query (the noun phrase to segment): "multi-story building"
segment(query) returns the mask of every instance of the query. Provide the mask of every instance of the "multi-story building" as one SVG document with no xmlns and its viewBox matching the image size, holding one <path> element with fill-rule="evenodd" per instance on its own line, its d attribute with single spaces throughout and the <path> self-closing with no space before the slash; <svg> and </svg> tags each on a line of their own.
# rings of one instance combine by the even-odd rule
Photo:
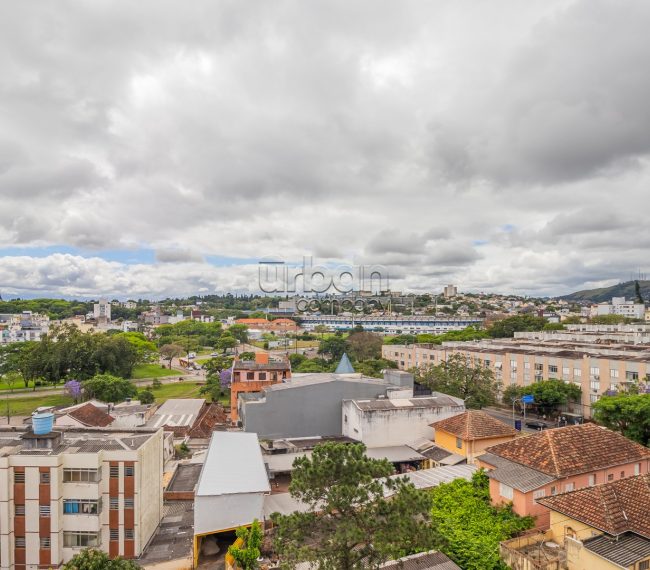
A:
<svg viewBox="0 0 650 570">
<path fill-rule="evenodd" d="M 538 434 L 522 437 L 487 448 L 477 460 L 478 466 L 487 469 L 490 480 L 490 494 L 493 504 L 512 503 L 514 512 L 522 516 L 530 515 L 536 517 L 536 527 L 549 528 L 549 511 L 539 499 L 561 493 L 648 473 L 650 465 L 650 449 L 634 442 L 619 434 L 591 423 L 547 430 Z"/>
<path fill-rule="evenodd" d="M 412 334 L 425 333 L 440 334 L 454 330 L 461 330 L 471 326 L 482 326 L 482 319 L 473 317 L 449 318 L 433 316 L 360 316 L 326 315 L 306 315 L 301 317 L 301 327 L 312 332 L 316 326 L 323 325 L 332 330 L 350 330 L 357 326 L 363 326 L 364 330 L 374 332 L 382 332 L 386 334 Z"/>
<path fill-rule="evenodd" d="M 93 309 L 93 315 L 94 319 L 98 322 L 111 322 L 111 303 L 105 299 L 100 299 L 99 302 L 94 304 Z"/>
<path fill-rule="evenodd" d="M 453 354 L 463 354 L 471 364 L 489 367 L 504 388 L 510 385 L 527 386 L 540 380 L 557 379 L 574 383 L 582 388 L 582 400 L 573 411 L 586 417 L 591 417 L 591 407 L 604 393 L 617 393 L 635 384 L 641 391 L 650 390 L 650 344 L 637 344 L 637 340 L 646 341 L 650 330 L 648 325 L 623 325 L 586 329 L 589 325 L 570 326 L 567 331 L 531 333 L 517 333 L 515 339 L 500 339 L 465 342 L 446 342 L 441 344 L 387 345 L 382 346 L 382 357 L 396 362 L 399 369 L 406 370 L 446 361 Z"/>
<path fill-rule="evenodd" d="M 138 557 L 162 519 L 163 430 L 114 431 L 109 428 L 89 429 L 61 429 L 37 435 L 31 430 L 0 430 L 0 568 L 21 570 L 43 568 L 56 568 L 70 559 L 83 548 L 94 547 L 106 551 L 112 557 L 120 556 L 131 558 Z"/>
<path fill-rule="evenodd" d="M 633 319 L 645 319 L 645 304 L 626 300 L 626 297 L 613 297 L 611 303 L 601 303 L 595 306 L 595 312 L 596 316 L 609 315 L 618 315 Z"/>
<path fill-rule="evenodd" d="M 36 314 L 30 311 L 24 311 L 19 314 L 0 314 L 0 344 L 8 344 L 17 342 L 34 341 L 40 341 L 41 337 L 49 332 L 50 320 L 47 315 Z"/>
<path fill-rule="evenodd" d="M 444 297 L 450 299 L 448 298 L 453 298 L 457 296 L 458 294 L 458 290 L 456 286 L 454 285 L 448 285 L 444 287 L 443 292 Z"/>
</svg>

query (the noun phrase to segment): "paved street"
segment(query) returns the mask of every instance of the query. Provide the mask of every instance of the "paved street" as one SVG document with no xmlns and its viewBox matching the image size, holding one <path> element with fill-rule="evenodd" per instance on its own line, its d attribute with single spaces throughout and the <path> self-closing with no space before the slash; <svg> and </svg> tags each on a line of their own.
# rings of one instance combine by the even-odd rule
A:
<svg viewBox="0 0 650 570">
<path fill-rule="evenodd" d="M 509 425 L 513 426 L 513 420 L 512 411 L 509 412 L 503 409 L 497 408 L 484 408 L 484 411 L 493 417 L 500 420 Z M 522 419 L 522 431 L 531 433 L 535 433 L 539 430 L 528 428 L 523 425 L 523 417 L 517 412 L 515 412 L 515 419 Z M 532 417 L 527 415 L 527 420 L 531 420 L 540 421 L 536 416 Z M 548 422 L 544 422 L 550 427 L 555 427 Z"/>
</svg>

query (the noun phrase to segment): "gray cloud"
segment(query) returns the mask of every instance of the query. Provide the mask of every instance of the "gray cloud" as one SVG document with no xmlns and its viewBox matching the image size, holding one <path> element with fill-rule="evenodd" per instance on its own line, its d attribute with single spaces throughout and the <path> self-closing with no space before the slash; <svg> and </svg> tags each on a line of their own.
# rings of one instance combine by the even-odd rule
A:
<svg viewBox="0 0 650 570">
<path fill-rule="evenodd" d="M 626 277 L 632 267 L 643 266 L 649 237 L 641 214 L 650 181 L 650 78 L 644 72 L 650 53 L 646 32 L 650 19 L 650 7 L 641 0 L 500 0 L 482 5 L 466 0 L 431 3 L 375 1 L 216 3 L 198 0 L 189 7 L 170 1 L 143 0 L 136 5 L 104 4 L 66 0 L 56 5 L 9 2 L 0 4 L 0 252 L 14 248 L 71 247 L 93 252 L 84 256 L 9 254 L 0 260 L 0 289 L 146 296 L 221 289 L 253 290 L 257 285 L 248 263 L 223 269 L 203 262 L 209 256 L 252 259 L 276 252 L 289 261 L 313 253 L 324 261 L 367 260 L 390 267 L 400 289 L 434 289 L 453 281 L 467 289 L 560 292 L 582 284 Z M 159 263 L 130 265 L 101 260 L 104 250 L 156 250 Z"/>
</svg>

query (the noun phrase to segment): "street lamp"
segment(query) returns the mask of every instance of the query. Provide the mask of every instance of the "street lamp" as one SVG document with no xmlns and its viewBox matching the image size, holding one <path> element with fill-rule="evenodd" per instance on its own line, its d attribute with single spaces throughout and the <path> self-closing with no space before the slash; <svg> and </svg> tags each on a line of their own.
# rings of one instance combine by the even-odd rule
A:
<svg viewBox="0 0 650 570">
<path fill-rule="evenodd" d="M 534 399 L 532 395 L 525 395 L 520 398 L 513 398 L 512 405 L 513 427 L 515 424 L 515 403 L 519 401 L 522 403 L 523 411 L 523 419 L 522 432 L 526 421 L 526 404 L 529 403 L 529 404 L 534 402 Z"/>
</svg>

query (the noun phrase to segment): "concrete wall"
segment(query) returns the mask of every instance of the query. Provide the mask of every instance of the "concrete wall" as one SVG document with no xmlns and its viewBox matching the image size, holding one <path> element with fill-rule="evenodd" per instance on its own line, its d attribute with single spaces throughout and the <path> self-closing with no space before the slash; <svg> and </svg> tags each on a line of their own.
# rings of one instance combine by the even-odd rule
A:
<svg viewBox="0 0 650 570">
<path fill-rule="evenodd" d="M 465 456 L 468 463 L 473 463 L 475 459 L 484 453 L 487 448 L 502 443 L 515 439 L 516 435 L 490 438 L 470 441 L 460 439 L 461 447 L 457 447 L 457 436 L 451 433 L 441 429 L 437 429 L 435 435 L 435 444 L 445 449 L 450 452 Z"/>
<path fill-rule="evenodd" d="M 377 381 L 344 379 L 305 385 L 297 385 L 289 389 L 267 390 L 264 400 L 256 401 L 244 401 L 241 406 L 243 426 L 244 431 L 257 433 L 260 438 L 275 438 L 342 435 L 342 400 L 347 399 L 364 399 L 373 398 L 386 393 L 387 384 Z"/>
<path fill-rule="evenodd" d="M 251 524 L 254 519 L 262 520 L 264 493 L 240 493 L 238 494 L 211 496 L 196 496 L 194 508 L 194 532 L 195 536 L 233 529 L 242 526 Z"/>
<path fill-rule="evenodd" d="M 136 531 L 136 540 L 135 547 L 136 555 L 140 554 L 156 530 L 162 518 L 163 510 L 163 491 L 162 487 L 164 448 L 164 434 L 162 428 L 138 450 L 139 468 L 136 468 L 136 495 L 135 500 L 139 502 L 139 507 L 136 511 L 139 515 L 138 527 Z"/>
<path fill-rule="evenodd" d="M 422 408 L 408 407 L 378 410 L 360 410 L 352 400 L 345 400 L 343 404 L 343 412 L 342 435 L 361 441 L 368 447 L 376 447 L 402 445 L 413 442 L 420 438 L 433 439 L 434 431 L 429 424 L 462 413 L 465 409 L 464 405 L 440 408 Z"/>
</svg>

